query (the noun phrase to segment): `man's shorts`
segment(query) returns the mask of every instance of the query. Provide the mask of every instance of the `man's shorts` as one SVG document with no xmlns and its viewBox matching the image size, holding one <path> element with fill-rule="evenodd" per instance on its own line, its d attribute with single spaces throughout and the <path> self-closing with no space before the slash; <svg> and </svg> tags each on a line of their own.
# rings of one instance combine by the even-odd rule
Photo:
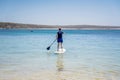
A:
<svg viewBox="0 0 120 80">
<path fill-rule="evenodd" d="M 62 38 L 58 38 L 57 40 L 58 44 L 60 41 L 62 44 L 63 40 Z"/>
</svg>

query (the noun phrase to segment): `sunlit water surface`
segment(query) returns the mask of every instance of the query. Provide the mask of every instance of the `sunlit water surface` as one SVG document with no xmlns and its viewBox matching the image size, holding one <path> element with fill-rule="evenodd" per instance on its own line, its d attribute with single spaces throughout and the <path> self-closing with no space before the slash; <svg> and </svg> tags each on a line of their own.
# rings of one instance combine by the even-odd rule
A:
<svg viewBox="0 0 120 80">
<path fill-rule="evenodd" d="M 54 53 L 56 49 L 57 45 L 57 42 L 52 45 L 49 51 L 45 50 L 54 40 L 55 39 L 57 30 L 26 30 L 22 29 L 24 30 L 0 30 L 0 80 L 120 80 L 120 31 L 118 30 L 63 30 L 64 32 L 64 42 L 63 44 L 66 51 L 64 54 L 56 54 Z"/>
</svg>

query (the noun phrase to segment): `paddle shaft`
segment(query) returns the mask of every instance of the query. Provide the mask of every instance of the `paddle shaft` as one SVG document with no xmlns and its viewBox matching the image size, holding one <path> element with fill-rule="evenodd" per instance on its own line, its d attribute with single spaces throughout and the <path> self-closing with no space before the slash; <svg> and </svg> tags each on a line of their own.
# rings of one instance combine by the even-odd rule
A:
<svg viewBox="0 0 120 80">
<path fill-rule="evenodd" d="M 56 40 L 56 39 L 49 45 L 52 46 L 53 44 Z"/>
</svg>

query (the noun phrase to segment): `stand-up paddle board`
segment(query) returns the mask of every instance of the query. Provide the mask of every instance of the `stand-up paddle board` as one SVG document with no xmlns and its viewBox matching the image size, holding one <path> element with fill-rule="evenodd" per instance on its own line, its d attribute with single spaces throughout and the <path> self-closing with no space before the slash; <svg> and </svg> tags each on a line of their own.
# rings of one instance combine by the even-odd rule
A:
<svg viewBox="0 0 120 80">
<path fill-rule="evenodd" d="M 64 48 L 62 49 L 58 49 L 60 50 L 53 52 L 55 53 L 59 53 L 57 54 L 61 53 L 65 53 L 66 50 Z"/>
</svg>

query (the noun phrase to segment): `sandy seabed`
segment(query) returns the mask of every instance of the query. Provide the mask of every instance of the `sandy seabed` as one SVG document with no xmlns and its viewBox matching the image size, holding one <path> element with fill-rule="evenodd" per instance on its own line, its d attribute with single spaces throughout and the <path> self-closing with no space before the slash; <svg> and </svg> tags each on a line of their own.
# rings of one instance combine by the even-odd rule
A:
<svg viewBox="0 0 120 80">
<path fill-rule="evenodd" d="M 54 71 L 50 70 L 50 71 L 43 70 L 42 72 L 42 70 L 38 72 L 26 73 L 15 74 L 14 72 L 5 72 L 7 75 L 8 76 L 4 75 L 5 76 L 1 75 L 0 78 L 0 80 L 120 80 L 120 74 L 119 74 L 115 72 L 109 71 L 110 72 L 105 72 L 89 71 L 88 72 L 84 71 L 80 70 L 82 71 L 77 70 L 79 71 L 68 71 L 70 70 L 66 71 L 68 70 L 64 71 Z"/>
</svg>

